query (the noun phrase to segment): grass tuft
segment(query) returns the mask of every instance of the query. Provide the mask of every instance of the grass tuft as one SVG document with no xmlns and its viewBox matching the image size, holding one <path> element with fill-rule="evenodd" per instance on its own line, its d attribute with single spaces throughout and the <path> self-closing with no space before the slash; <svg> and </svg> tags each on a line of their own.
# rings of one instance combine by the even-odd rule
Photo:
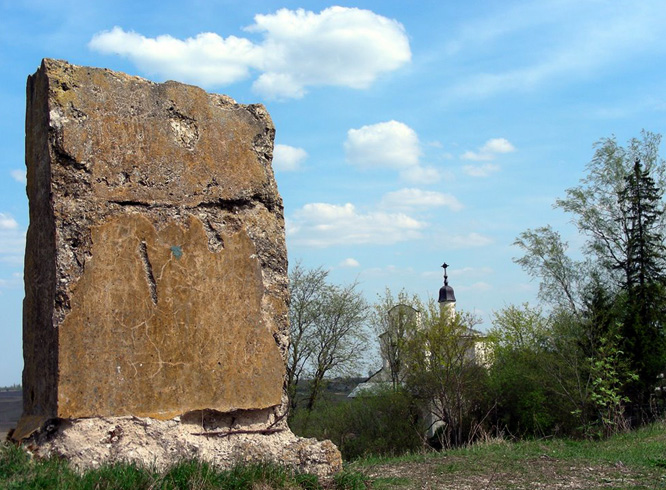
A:
<svg viewBox="0 0 666 490">
<path fill-rule="evenodd" d="M 346 469 L 335 475 L 333 480 L 335 485 L 335 488 L 341 490 L 364 490 L 370 487 L 369 483 L 364 475 L 358 472 L 352 471 Z"/>
</svg>

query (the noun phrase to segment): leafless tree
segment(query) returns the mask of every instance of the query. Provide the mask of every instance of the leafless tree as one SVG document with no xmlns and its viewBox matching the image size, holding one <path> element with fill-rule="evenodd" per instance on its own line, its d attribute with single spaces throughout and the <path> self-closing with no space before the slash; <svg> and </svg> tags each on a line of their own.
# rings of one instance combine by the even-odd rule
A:
<svg viewBox="0 0 666 490">
<path fill-rule="evenodd" d="M 298 262 L 290 272 L 290 285 L 291 301 L 289 314 L 291 335 L 287 369 L 287 379 L 292 410 L 297 407 L 296 385 L 306 377 L 310 382 L 310 390 L 307 400 L 307 409 L 312 410 L 324 386 L 326 376 L 332 374 L 347 374 L 358 366 L 360 360 L 366 355 L 368 338 L 365 328 L 368 315 L 368 305 L 358 287 L 357 282 L 344 286 L 333 285 L 328 282 L 328 272 L 321 267 L 310 269 L 305 268 Z"/>
</svg>

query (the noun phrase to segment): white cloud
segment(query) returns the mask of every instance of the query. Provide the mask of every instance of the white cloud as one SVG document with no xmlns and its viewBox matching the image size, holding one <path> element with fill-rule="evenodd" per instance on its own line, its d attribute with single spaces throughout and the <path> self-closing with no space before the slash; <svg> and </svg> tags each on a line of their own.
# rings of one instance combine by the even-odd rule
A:
<svg viewBox="0 0 666 490">
<path fill-rule="evenodd" d="M 20 183 L 25 184 L 27 183 L 26 173 L 25 169 L 15 169 L 10 171 L 10 174 L 13 179 Z"/>
<path fill-rule="evenodd" d="M 494 138 L 489 140 L 485 143 L 481 149 L 482 153 L 500 154 L 513 152 L 515 149 L 513 145 L 505 138 Z"/>
<path fill-rule="evenodd" d="M 18 228 L 18 224 L 15 219 L 8 214 L 0 213 L 0 230 L 13 230 Z"/>
<path fill-rule="evenodd" d="M 23 264 L 23 259 L 25 247 L 25 232 L 19 229 L 19 225 L 15 219 L 10 215 L 5 213 L 0 213 L 0 262 L 12 265 L 19 266 Z"/>
<path fill-rule="evenodd" d="M 481 247 L 489 245 L 493 243 L 493 239 L 475 232 L 464 235 L 455 235 L 445 236 L 440 240 L 443 245 L 449 248 L 460 248 Z"/>
<path fill-rule="evenodd" d="M 298 170 L 309 154 L 304 149 L 281 144 L 277 144 L 274 149 L 273 166 L 276 170 L 285 171 L 291 171 Z"/>
<path fill-rule="evenodd" d="M 317 14 L 303 9 L 293 10 L 281 9 L 273 14 L 254 16 L 254 24 L 244 29 L 250 33 L 260 33 L 264 40 L 257 45 L 248 39 L 231 36 L 224 38 L 214 33 L 204 33 L 182 40 L 166 35 L 150 38 L 115 27 L 111 30 L 95 34 L 89 44 L 91 49 L 107 54 L 117 54 L 128 58 L 147 73 L 194 83 L 212 86 L 225 85 L 249 78 L 254 70 L 261 73 L 252 86 L 259 93 L 270 98 L 298 98 L 305 94 L 309 86 L 342 86 L 360 89 L 369 87 L 380 75 L 397 69 L 412 59 L 407 36 L 401 23 L 369 11 L 355 8 L 330 7 Z"/>
<path fill-rule="evenodd" d="M 495 164 L 487 163 L 489 164 L 477 165 L 467 165 L 463 166 L 463 172 L 468 175 L 474 177 L 487 177 L 492 174 L 497 172 L 501 169 L 499 165 Z"/>
<path fill-rule="evenodd" d="M 287 234 L 294 244 L 317 247 L 324 247 L 338 245 L 365 244 L 389 244 L 421 238 L 421 230 L 426 227 L 426 223 L 417 220 L 403 213 L 391 213 L 379 212 L 359 213 L 352 203 L 341 205 L 322 203 L 310 203 L 296 211 L 288 221 Z"/>
<path fill-rule="evenodd" d="M 287 96 L 296 88 L 304 90 L 308 86 L 328 85 L 345 86 L 360 89 L 369 87 L 380 74 L 395 70 L 411 60 L 409 42 L 402 25 L 396 21 L 376 14 L 370 11 L 355 8 L 329 7 L 318 14 L 300 9 L 293 11 L 283 8 L 272 15 L 255 15 L 255 24 L 246 29 L 251 32 L 261 32 L 265 35 L 263 73 L 255 86 L 261 93 L 278 97 Z M 267 89 L 261 78 L 271 78 L 270 92 L 262 91 Z"/>
<path fill-rule="evenodd" d="M 432 184 L 438 182 L 441 177 L 440 173 L 436 168 L 420 164 L 421 149 L 417 133 L 410 126 L 398 121 L 392 120 L 349 130 L 344 145 L 347 161 L 361 168 L 368 169 L 375 169 L 386 168 L 398 170 L 401 180 L 414 184 Z"/>
<path fill-rule="evenodd" d="M 415 131 L 405 124 L 392 119 L 391 121 L 364 126 L 358 129 L 349 129 L 344 146 L 348 162 L 366 168 L 385 168 L 402 169 L 417 166 L 419 162 L 420 151 L 418 137 Z"/>
<path fill-rule="evenodd" d="M 262 48 L 245 39 L 232 36 L 224 38 L 214 33 L 201 33 L 196 36 L 181 40 L 168 35 L 162 35 L 155 38 L 148 38 L 134 32 L 128 32 L 117 26 L 110 31 L 105 31 L 95 34 L 89 43 L 89 47 L 104 54 L 114 54 L 129 58 L 140 69 L 151 75 L 156 75 L 182 81 L 214 86 L 230 84 L 250 77 L 250 68 L 259 65 L 263 55 Z"/>
<path fill-rule="evenodd" d="M 410 210 L 416 208 L 424 208 L 447 207 L 453 211 L 460 211 L 464 207 L 454 195 L 431 191 L 426 191 L 414 188 L 406 188 L 385 194 L 382 199 L 380 205 L 385 208 L 393 209 Z"/>
<path fill-rule="evenodd" d="M 347 258 L 340 262 L 339 266 L 341 267 L 348 268 L 356 268 L 360 266 L 360 264 L 356 259 L 352 258 Z"/>
<path fill-rule="evenodd" d="M 494 160 L 497 154 L 503 154 L 515 151 L 515 147 L 510 142 L 504 138 L 494 138 L 489 140 L 477 151 L 467 151 L 460 157 L 465 160 L 482 161 L 487 161 Z"/>
</svg>

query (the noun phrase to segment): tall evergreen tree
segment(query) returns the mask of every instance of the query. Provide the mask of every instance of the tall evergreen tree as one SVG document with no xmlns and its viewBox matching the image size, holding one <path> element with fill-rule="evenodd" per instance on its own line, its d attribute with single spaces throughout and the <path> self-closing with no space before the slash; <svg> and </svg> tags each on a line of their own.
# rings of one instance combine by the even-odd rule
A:
<svg viewBox="0 0 666 490">
<path fill-rule="evenodd" d="M 666 274 L 666 250 L 664 246 L 664 233 L 662 224 L 663 210 L 662 204 L 663 190 L 658 188 L 648 171 L 644 169 L 639 158 L 635 158 L 633 170 L 625 177 L 625 186 L 618 196 L 619 206 L 625 218 L 627 247 L 624 259 L 619 265 L 624 271 L 624 280 L 623 288 L 627 299 L 626 311 L 623 326 L 624 348 L 629 357 L 633 369 L 639 375 L 640 383 L 638 395 L 641 399 L 647 394 L 647 390 L 656 383 L 656 376 L 666 368 L 666 342 L 664 338 L 664 323 L 666 319 L 664 312 L 666 302 L 663 297 Z"/>
<path fill-rule="evenodd" d="M 574 262 L 565 255 L 566 245 L 555 231 L 547 227 L 526 231 L 514 242 L 525 251 L 525 256 L 515 260 L 530 273 L 542 278 L 541 295 L 557 307 L 569 310 L 584 327 L 580 344 L 591 357 L 597 358 L 602 338 L 608 340 L 620 333 L 622 338 L 617 348 L 632 372 L 639 375 L 639 382 L 633 384 L 628 393 L 633 402 L 645 402 L 657 380 L 657 375 L 666 370 L 666 249 L 664 245 L 666 218 L 666 203 L 663 198 L 666 187 L 666 163 L 659 155 L 661 135 L 643 131 L 640 138 L 632 138 L 625 147 L 619 145 L 614 137 L 602 139 L 597 144 L 593 159 L 587 166 L 587 173 L 578 186 L 566 190 L 566 197 L 556 200 L 556 206 L 572 215 L 572 221 L 587 239 L 583 250 L 586 261 Z"/>
</svg>

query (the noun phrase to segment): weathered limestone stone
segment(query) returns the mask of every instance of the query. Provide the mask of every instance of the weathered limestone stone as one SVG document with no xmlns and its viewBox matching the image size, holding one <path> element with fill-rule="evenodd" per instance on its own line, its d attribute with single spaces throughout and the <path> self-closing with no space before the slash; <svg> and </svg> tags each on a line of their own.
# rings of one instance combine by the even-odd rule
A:
<svg viewBox="0 0 666 490">
<path fill-rule="evenodd" d="M 47 59 L 27 82 L 26 157 L 30 214 L 25 267 L 26 295 L 24 303 L 24 414 L 13 438 L 24 439 L 49 419 L 140 417 L 165 420 L 193 413 L 243 414 L 256 428 L 285 429 L 286 394 L 283 386 L 288 333 L 288 291 L 283 209 L 271 166 L 274 126 L 263 105 L 240 105 L 227 96 L 210 94 L 196 87 L 173 82 L 158 84 L 120 73 Z M 221 425 L 230 430 L 239 424 L 227 421 Z"/>
</svg>

